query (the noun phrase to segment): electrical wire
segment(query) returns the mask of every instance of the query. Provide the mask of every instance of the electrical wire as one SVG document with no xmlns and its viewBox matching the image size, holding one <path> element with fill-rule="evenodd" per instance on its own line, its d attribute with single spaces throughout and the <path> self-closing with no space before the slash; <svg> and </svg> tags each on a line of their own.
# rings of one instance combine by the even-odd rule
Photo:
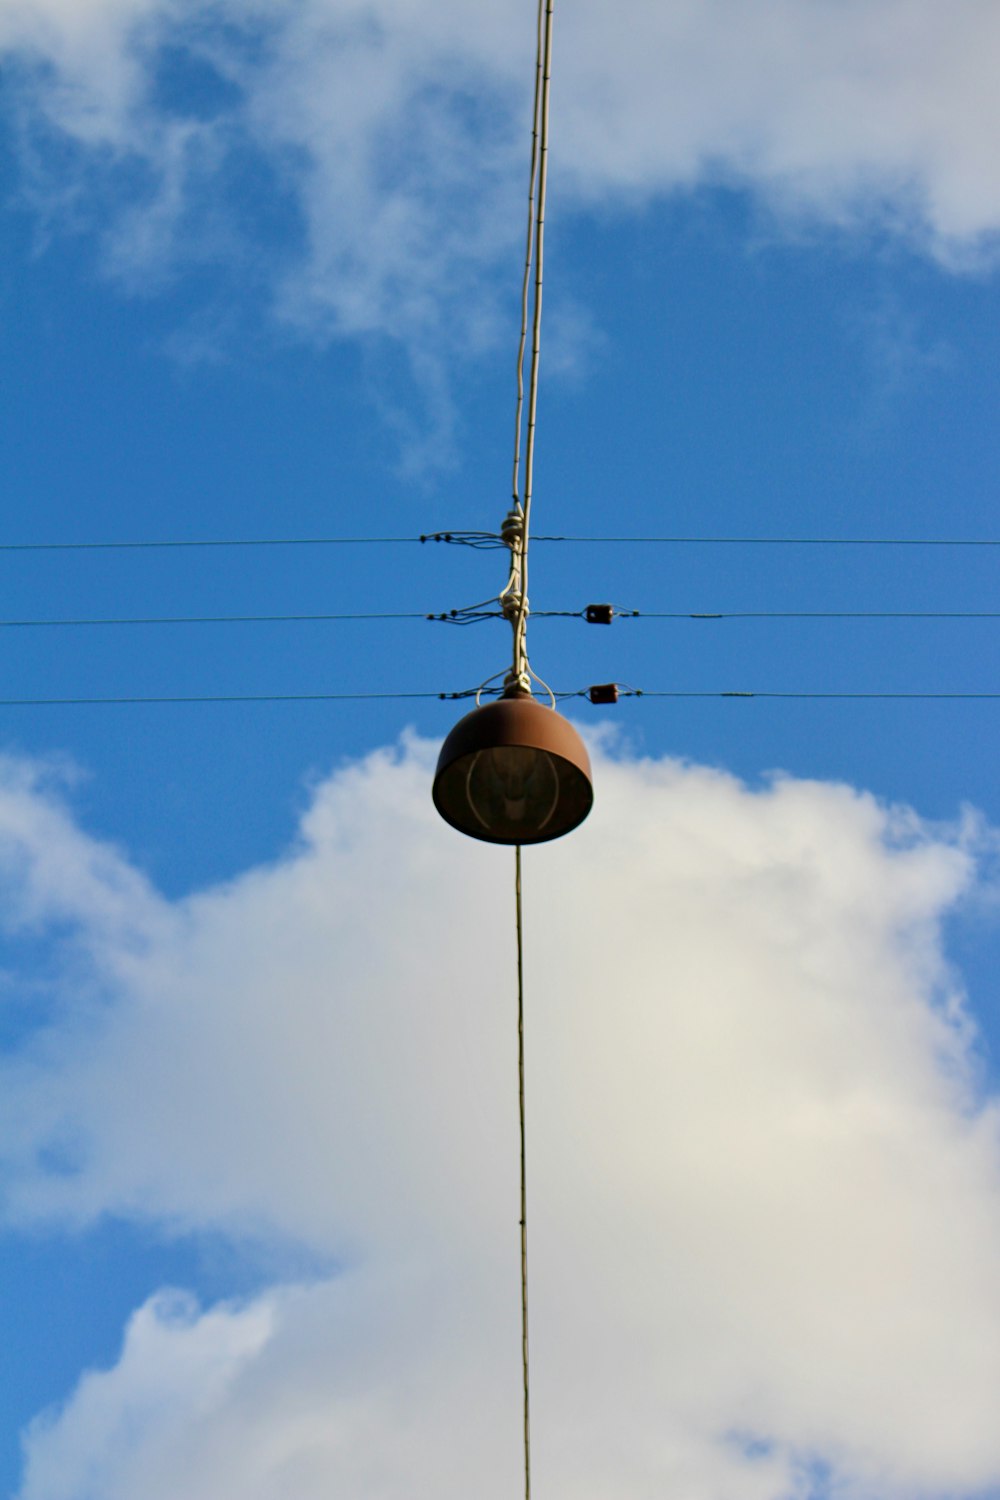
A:
<svg viewBox="0 0 1000 1500">
<path fill-rule="evenodd" d="M 357 537 L 309 537 L 189 539 L 120 540 L 101 541 L 11 542 L 0 543 L 0 552 L 54 552 L 183 549 L 298 547 L 313 546 L 386 545 L 419 543 L 432 538 L 417 536 L 361 536 Z M 446 540 L 443 533 L 439 539 Z"/>
<path fill-rule="evenodd" d="M 522 284 L 521 323 L 517 362 L 517 392 L 513 473 L 514 513 L 521 523 L 511 535 L 501 535 L 500 542 L 511 547 L 512 580 L 500 601 L 513 628 L 513 661 L 510 681 L 526 688 L 534 676 L 527 657 L 526 634 L 528 611 L 528 556 L 532 500 L 543 299 L 545 214 L 548 166 L 548 144 L 554 0 L 538 0 L 535 81 L 525 266 Z M 528 382 L 524 467 L 523 500 L 520 495 L 520 456 L 525 404 L 523 368 L 527 336 L 529 289 L 533 266 L 534 276 L 531 315 L 531 357 Z"/>
<path fill-rule="evenodd" d="M 545 212 L 548 165 L 548 140 L 554 0 L 538 0 L 535 80 L 525 267 L 522 285 L 521 324 L 517 363 L 517 394 L 512 487 L 514 506 L 521 519 L 520 534 L 511 546 L 512 575 L 499 600 L 502 609 L 516 598 L 516 616 L 511 615 L 514 631 L 512 682 L 528 686 L 533 678 L 546 688 L 531 670 L 525 649 L 528 611 L 528 554 L 533 483 L 543 296 Z M 515 871 L 517 946 L 520 1157 L 520 1195 L 524 1481 L 525 1500 L 531 1496 L 528 1313 L 528 1268 L 526 1167 L 521 848 L 517 845 Z M 534 290 L 532 314 L 532 349 L 528 383 L 523 502 L 520 496 L 520 449 L 525 400 L 523 369 L 527 334 L 529 288 L 534 261 Z M 555 696 L 547 689 L 554 708 Z"/>
<path fill-rule="evenodd" d="M 824 620 L 949 620 L 1000 619 L 1000 611 L 740 611 L 689 613 L 679 612 L 649 612 L 648 611 L 619 611 L 620 618 L 656 620 L 805 620 L 809 619 Z M 537 612 L 544 617 L 545 612 Z"/>
<path fill-rule="evenodd" d="M 421 692 L 355 692 L 268 694 L 203 694 L 94 696 L 0 698 L 0 707 L 45 706 L 127 706 L 145 704 L 245 704 L 431 699 L 454 699 L 473 695 L 475 689 L 457 693 Z"/>
<path fill-rule="evenodd" d="M 739 690 L 712 691 L 656 690 L 621 688 L 618 697 L 685 699 L 732 699 L 892 701 L 896 700 L 929 701 L 977 700 L 981 701 L 1000 700 L 1000 692 L 928 691 L 904 692 L 880 691 L 773 691 Z M 586 689 L 576 693 L 556 695 L 562 699 L 587 696 L 590 690 Z"/>
<path fill-rule="evenodd" d="M 206 549 L 406 545 L 433 542 L 493 550 L 507 546 L 498 533 L 456 530 L 409 536 L 341 536 L 80 541 L 29 542 L 0 542 L 0 553 L 120 551 Z M 1000 538 L 902 537 L 769 537 L 693 535 L 597 535 L 534 534 L 535 543 L 661 545 L 912 547 L 953 548 L 1000 548 Z"/>
<path fill-rule="evenodd" d="M 613 535 L 535 534 L 533 540 L 540 543 L 601 544 L 609 543 L 629 545 L 648 544 L 668 545 L 781 546 L 916 547 L 947 548 L 1000 548 L 1000 538 L 908 537 L 757 536 L 681 535 Z M 435 542 L 486 549 L 497 549 L 508 545 L 498 533 L 453 530 L 426 534 L 418 538 L 422 542 Z"/>
<path fill-rule="evenodd" d="M 522 848 L 518 844 L 515 848 L 515 887 L 518 1011 L 519 1136 L 520 1140 L 520 1209 L 523 1411 L 523 1436 L 525 1479 L 525 1500 L 530 1500 L 530 1393 L 529 1370 L 527 1201 L 525 1075 L 522 883 Z"/>
<path fill-rule="evenodd" d="M 1000 547 L 1000 539 L 982 538 L 815 537 L 800 537 L 778 536 L 773 537 L 686 535 L 615 535 L 611 536 L 550 534 L 534 536 L 535 542 L 587 544 L 657 544 L 680 545 L 817 546 L 928 547 L 956 548 Z"/>
<path fill-rule="evenodd" d="M 205 694 L 28 696 L 0 698 L 0 707 L 102 706 L 214 704 L 270 704 L 410 700 L 458 701 L 503 695 L 503 687 L 484 686 L 453 691 L 272 693 L 248 694 Z M 618 685 L 618 698 L 820 700 L 887 701 L 1000 701 L 1000 692 L 934 691 L 895 692 L 889 691 L 828 691 L 686 690 L 644 689 Z M 590 688 L 567 691 L 546 691 L 546 695 L 560 702 L 589 698 Z"/>
<path fill-rule="evenodd" d="M 539 34 L 537 42 L 533 110 L 525 258 L 521 296 L 521 322 L 516 367 L 516 385 L 517 389 L 512 480 L 512 496 L 515 507 L 521 511 L 520 478 L 520 465 L 524 400 L 524 364 L 529 318 L 529 296 L 535 244 L 535 197 L 538 173 L 539 121 L 543 64 L 543 46 L 541 33 L 542 9 L 539 4 L 538 17 Z"/>
<path fill-rule="evenodd" d="M 527 592 L 527 550 L 530 533 L 530 516 L 533 491 L 534 452 L 537 421 L 537 404 L 543 295 L 545 215 L 548 167 L 548 141 L 553 21 L 553 0 L 539 0 L 538 68 L 542 77 L 536 117 L 538 134 L 537 157 L 538 182 L 535 233 L 534 296 L 532 330 L 532 352 L 529 379 L 523 512 L 525 537 L 523 587 Z"/>
<path fill-rule="evenodd" d="M 8 618 L 0 620 L 0 629 L 120 627 L 179 625 L 303 623 L 389 621 L 422 621 L 463 626 L 506 617 L 502 610 L 471 606 L 439 613 L 398 612 L 194 615 Z M 1000 611 L 738 611 L 716 612 L 664 612 L 616 609 L 613 617 L 632 620 L 689 620 L 693 621 L 760 620 L 1000 620 Z M 586 619 L 586 610 L 541 610 L 532 612 L 532 619 Z"/>
<path fill-rule="evenodd" d="M 47 618 L 0 619 L 0 629 L 108 626 L 139 626 L 271 623 L 299 623 L 388 620 L 431 620 L 439 617 L 421 613 L 305 613 L 301 614 L 277 614 L 174 616 Z"/>
</svg>

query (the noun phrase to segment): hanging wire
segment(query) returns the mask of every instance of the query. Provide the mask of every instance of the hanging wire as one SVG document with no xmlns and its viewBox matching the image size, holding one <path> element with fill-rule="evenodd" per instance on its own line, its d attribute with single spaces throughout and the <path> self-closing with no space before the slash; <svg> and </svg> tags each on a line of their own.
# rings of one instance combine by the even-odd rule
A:
<svg viewBox="0 0 1000 1500">
<path fill-rule="evenodd" d="M 548 162 L 548 141 L 553 15 L 553 0 L 538 0 L 536 35 L 536 57 L 524 270 L 521 291 L 521 314 L 516 366 L 517 391 L 512 476 L 513 507 L 500 530 L 499 543 L 510 549 L 512 566 L 509 581 L 499 597 L 500 608 L 513 629 L 513 661 L 506 685 L 513 690 L 529 691 L 532 679 L 539 681 L 529 665 L 525 643 L 528 612 L 528 549 L 533 482 L 544 268 L 544 233 Z M 529 325 L 531 329 L 531 356 L 527 394 L 525 390 L 524 371 Z M 524 439 L 523 496 L 521 467 L 522 435 Z M 482 537 L 477 545 L 490 545 Z"/>
<path fill-rule="evenodd" d="M 529 297 L 535 247 L 535 196 L 538 178 L 539 139 L 540 135 L 540 109 L 543 68 L 543 42 L 542 35 L 543 13 L 541 3 L 538 10 L 538 27 L 532 125 L 532 140 L 529 183 L 525 257 L 521 297 L 521 320 L 516 369 L 517 390 L 512 481 L 512 497 L 514 505 L 519 511 L 523 510 L 520 491 L 520 466 L 524 400 L 524 365 L 529 319 Z"/>
<path fill-rule="evenodd" d="M 532 679 L 545 688 L 554 709 L 555 695 L 529 667 L 526 645 L 528 606 L 528 551 L 533 480 L 541 330 L 553 14 L 553 0 L 538 0 L 535 74 L 524 274 L 522 279 L 520 332 L 517 355 L 517 391 L 512 479 L 513 509 L 504 521 L 499 540 L 510 549 L 512 569 L 497 602 L 513 629 L 513 662 L 503 686 L 530 692 Z M 515 849 L 515 884 L 517 944 L 521 1274 L 524 1486 L 525 1500 L 531 1499 L 528 1309 L 528 1268 L 523 980 L 522 852 L 519 844 Z M 531 357 L 527 397 L 527 427 L 525 436 L 523 499 L 521 492 L 521 448 L 525 417 L 524 364 L 528 332 L 533 271 L 534 277 L 531 317 Z M 475 695 L 478 704 L 486 683 Z"/>
<path fill-rule="evenodd" d="M 528 554 L 533 483 L 543 296 L 545 212 L 548 172 L 548 141 L 553 23 L 553 0 L 539 0 L 538 56 L 541 84 L 536 116 L 538 132 L 537 165 L 538 179 L 536 208 L 534 294 L 532 333 L 532 353 L 529 379 L 523 507 L 523 536 L 521 556 L 521 596 L 516 628 L 515 651 L 515 673 L 519 668 L 519 658 L 529 673 L 525 644 L 528 609 Z"/>
<path fill-rule="evenodd" d="M 518 1009 L 519 1136 L 520 1140 L 520 1216 L 523 1404 L 523 1435 L 525 1478 L 525 1500 L 530 1500 L 530 1392 L 529 1369 L 527 1200 L 525 1078 L 522 881 L 522 848 L 518 844 L 515 848 L 515 885 Z"/>
</svg>

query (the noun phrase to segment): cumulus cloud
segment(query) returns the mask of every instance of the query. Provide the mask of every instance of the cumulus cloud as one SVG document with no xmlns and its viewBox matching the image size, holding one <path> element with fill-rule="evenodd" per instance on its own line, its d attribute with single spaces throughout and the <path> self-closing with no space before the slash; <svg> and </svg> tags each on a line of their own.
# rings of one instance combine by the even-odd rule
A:
<svg viewBox="0 0 1000 1500">
<path fill-rule="evenodd" d="M 309 336 L 387 336 L 415 347 L 430 339 L 458 350 L 491 338 L 490 273 L 501 258 L 509 273 L 521 229 L 534 8 L 484 0 L 473 8 L 448 0 L 428 7 L 408 0 L 250 0 L 0 0 L 0 47 L 19 67 L 21 87 L 11 91 L 35 202 L 83 213 L 94 202 L 107 266 L 137 287 L 194 257 L 239 262 L 248 282 L 263 275 L 276 317 Z M 849 229 L 888 231 L 950 263 L 990 261 L 1000 223 L 1000 172 L 992 147 L 998 112 L 993 66 L 1000 41 L 1000 14 L 989 0 L 767 0 L 632 4 L 627 27 L 603 0 L 584 0 L 558 18 L 552 179 L 565 207 L 633 201 L 719 183 L 750 190 L 784 223 L 809 220 Z M 246 181 L 248 154 L 266 176 Z M 52 132 L 61 147 L 54 157 L 43 145 Z"/>
<path fill-rule="evenodd" d="M 942 917 L 976 889 L 976 826 L 939 829 L 845 787 L 777 779 L 754 790 L 719 771 L 598 751 L 599 806 L 577 835 L 526 856 L 529 1104 L 535 1460 L 540 1489 L 579 1500 L 694 1494 L 714 1500 L 769 1500 L 810 1491 L 810 1465 L 826 1463 L 846 1490 L 897 1497 L 970 1494 L 1000 1480 L 1000 1448 L 992 1397 L 1000 1377 L 1000 1175 L 996 1099 L 982 1096 L 970 1019 L 941 945 Z M 45 1021 L 4 1059 L 0 1089 L 6 1217 L 16 1223 L 84 1222 L 106 1211 L 168 1226 L 297 1241 L 333 1268 L 308 1285 L 278 1287 L 249 1304 L 200 1309 L 173 1295 L 138 1310 L 114 1368 L 86 1374 L 65 1404 L 30 1430 L 21 1500 L 201 1496 L 499 1497 L 517 1487 L 519 1378 L 515 1063 L 511 859 L 440 825 L 428 801 L 431 748 L 410 741 L 341 769 L 317 787 L 297 842 L 281 858 L 218 887 L 167 903 L 116 852 L 82 832 L 44 777 L 9 763 L 0 800 L 0 862 L 11 952 L 58 996 Z M 39 977 L 31 938 L 56 934 L 54 967 Z"/>
</svg>

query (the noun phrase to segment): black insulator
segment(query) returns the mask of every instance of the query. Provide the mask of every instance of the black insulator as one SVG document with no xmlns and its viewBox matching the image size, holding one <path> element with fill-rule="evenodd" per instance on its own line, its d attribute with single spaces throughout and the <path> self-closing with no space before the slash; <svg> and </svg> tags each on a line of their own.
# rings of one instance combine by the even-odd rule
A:
<svg viewBox="0 0 1000 1500">
<path fill-rule="evenodd" d="M 613 622 L 615 612 L 613 606 L 609 604 L 589 604 L 585 610 L 585 619 L 587 623 L 609 625 Z"/>
<path fill-rule="evenodd" d="M 601 705 L 616 704 L 619 700 L 619 689 L 616 683 L 590 686 L 588 693 L 589 698 L 592 704 Z"/>
</svg>

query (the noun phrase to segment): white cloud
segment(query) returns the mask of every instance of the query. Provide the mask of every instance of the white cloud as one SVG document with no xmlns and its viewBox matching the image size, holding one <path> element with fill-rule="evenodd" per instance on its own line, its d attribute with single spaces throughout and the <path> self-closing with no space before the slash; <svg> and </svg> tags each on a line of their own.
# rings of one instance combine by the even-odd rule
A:
<svg viewBox="0 0 1000 1500">
<path fill-rule="evenodd" d="M 428 7 L 408 0 L 307 0 L 292 7 L 253 0 L 0 0 L 0 49 L 36 65 L 19 94 L 24 142 L 43 119 L 82 148 L 68 169 L 74 209 L 96 193 L 107 264 L 134 284 L 194 257 L 240 258 L 244 275 L 257 275 L 264 254 L 274 314 L 310 336 L 382 336 L 460 350 L 490 339 L 493 315 L 487 272 L 516 264 L 526 163 L 534 9 L 485 0 L 472 7 L 449 0 Z M 720 181 L 750 189 L 786 223 L 809 219 L 849 229 L 889 231 L 951 263 L 989 261 L 1000 225 L 1000 171 L 991 144 L 1000 122 L 994 75 L 1000 44 L 1000 13 L 991 0 L 733 0 L 675 3 L 635 0 L 626 24 L 604 0 L 583 0 L 557 19 L 552 179 L 564 209 L 617 198 L 630 202 Z M 259 246 L 252 208 L 234 185 L 233 153 L 250 149 L 271 165 L 270 195 L 285 209 L 289 244 Z M 155 82 L 165 47 L 179 49 L 215 77 L 219 97 L 199 116 L 189 100 L 165 100 Z M 67 180 L 42 173 L 34 141 L 33 194 L 65 204 Z M 109 190 L 121 213 L 107 215 Z"/>
<path fill-rule="evenodd" d="M 194 1433 L 216 1417 L 244 1363 L 260 1352 L 270 1336 L 272 1320 L 265 1305 L 242 1311 L 220 1308 L 199 1317 L 193 1305 L 181 1295 L 162 1294 L 138 1311 L 130 1322 L 120 1363 L 111 1372 L 85 1374 L 65 1412 L 38 1419 L 28 1434 L 24 1496 L 45 1500 L 88 1493 L 106 1495 L 166 1494 L 184 1466 Z M 148 1488 L 139 1478 L 148 1471 Z"/>
<path fill-rule="evenodd" d="M 808 1491 L 802 1465 L 819 1455 L 845 1484 L 885 1499 L 970 1492 L 1000 1480 L 1000 1447 L 992 1396 L 1000 1376 L 1000 1180 L 996 1101 L 979 1097 L 971 1030 L 941 947 L 941 917 L 974 889 L 975 828 L 935 829 L 843 787 L 780 780 L 756 792 L 705 768 L 597 755 L 598 808 L 574 838 L 526 856 L 533 1359 L 538 1487 L 553 1496 L 765 1500 Z M 318 787 L 298 844 L 276 863 L 171 905 L 151 891 L 120 854 L 92 842 L 37 780 L 8 765 L 0 808 L 0 868 L 18 930 L 62 932 L 56 1019 L 3 1066 L 2 1106 L 9 1216 L 41 1224 L 111 1211 L 176 1226 L 297 1239 L 341 1265 L 332 1279 L 204 1313 L 155 1302 L 137 1315 L 115 1368 L 87 1375 L 65 1408 L 32 1431 L 22 1500 L 240 1496 L 497 1497 L 516 1488 L 518 1453 L 517 1204 L 511 857 L 454 836 L 429 807 L 430 748 L 413 743 L 342 770 Z"/>
</svg>

